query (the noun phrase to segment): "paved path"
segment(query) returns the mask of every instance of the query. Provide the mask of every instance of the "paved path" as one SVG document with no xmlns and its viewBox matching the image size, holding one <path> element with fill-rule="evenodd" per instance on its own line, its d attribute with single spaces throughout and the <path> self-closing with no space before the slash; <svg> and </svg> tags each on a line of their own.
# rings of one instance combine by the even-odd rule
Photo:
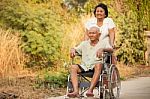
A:
<svg viewBox="0 0 150 99">
<path fill-rule="evenodd" d="M 119 99 L 150 99 L 150 77 L 141 77 L 137 78 L 134 78 L 130 80 L 126 81 L 122 81 L 122 85 L 120 97 Z M 59 96 L 61 97 L 53 97 L 47 99 L 64 99 L 64 96 Z M 99 99 L 97 98 L 83 98 L 86 99 Z M 73 99 L 75 99 L 74 97 Z"/>
<path fill-rule="evenodd" d="M 150 99 L 150 77 L 141 77 L 139 78 L 134 78 L 134 79 L 122 82 L 122 87 L 121 92 L 120 99 Z"/>
</svg>

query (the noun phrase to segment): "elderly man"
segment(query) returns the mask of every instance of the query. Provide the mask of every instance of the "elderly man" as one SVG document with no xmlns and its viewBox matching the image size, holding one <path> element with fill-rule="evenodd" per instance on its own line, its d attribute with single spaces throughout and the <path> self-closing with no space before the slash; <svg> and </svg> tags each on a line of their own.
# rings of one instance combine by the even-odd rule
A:
<svg viewBox="0 0 150 99">
<path fill-rule="evenodd" d="M 71 80 L 73 87 L 74 91 L 72 93 L 68 93 L 67 97 L 77 97 L 79 96 L 78 79 L 77 74 L 81 72 L 94 71 L 94 74 L 92 78 L 90 86 L 86 94 L 88 96 L 94 96 L 93 91 L 94 88 L 98 81 L 100 73 L 101 73 L 102 65 L 101 58 L 100 58 L 102 54 L 103 51 L 107 51 L 112 50 L 111 48 L 107 48 L 102 44 L 100 43 L 99 38 L 101 34 L 99 31 L 99 28 L 95 26 L 91 27 L 88 31 L 88 34 L 87 34 L 89 38 L 89 40 L 81 42 L 77 47 L 71 49 L 70 56 L 72 58 L 74 58 L 76 54 L 77 53 L 82 56 L 82 61 L 80 65 L 79 64 L 73 65 L 71 65 L 70 74 L 71 72 Z"/>
</svg>

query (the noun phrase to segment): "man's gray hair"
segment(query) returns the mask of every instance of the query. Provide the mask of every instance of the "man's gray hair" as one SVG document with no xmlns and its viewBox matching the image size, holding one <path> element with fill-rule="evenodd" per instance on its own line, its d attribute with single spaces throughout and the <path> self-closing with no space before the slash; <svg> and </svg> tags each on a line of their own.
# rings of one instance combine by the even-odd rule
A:
<svg viewBox="0 0 150 99">
<path fill-rule="evenodd" d="M 91 26 L 89 30 L 92 28 L 95 28 L 98 33 L 100 33 L 100 28 L 96 25 L 92 25 L 94 26 Z"/>
</svg>

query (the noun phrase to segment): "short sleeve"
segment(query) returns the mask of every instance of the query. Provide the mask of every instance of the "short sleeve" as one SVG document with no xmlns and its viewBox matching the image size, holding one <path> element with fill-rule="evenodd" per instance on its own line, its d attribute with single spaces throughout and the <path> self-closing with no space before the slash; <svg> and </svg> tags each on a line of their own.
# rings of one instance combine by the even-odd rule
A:
<svg viewBox="0 0 150 99">
<path fill-rule="evenodd" d="M 110 18 L 108 18 L 108 28 L 111 29 L 115 27 L 116 27 L 116 26 L 112 19 Z"/>
</svg>

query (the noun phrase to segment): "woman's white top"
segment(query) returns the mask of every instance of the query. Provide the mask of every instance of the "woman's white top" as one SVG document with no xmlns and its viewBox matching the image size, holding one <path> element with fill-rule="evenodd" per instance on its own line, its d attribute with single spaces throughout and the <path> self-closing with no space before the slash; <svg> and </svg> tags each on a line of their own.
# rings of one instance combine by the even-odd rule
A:
<svg viewBox="0 0 150 99">
<path fill-rule="evenodd" d="M 109 29 L 111 29 L 115 27 L 116 27 L 112 19 L 110 18 L 105 18 L 103 21 L 103 25 L 99 27 L 100 26 L 98 26 L 97 23 L 97 18 L 92 18 L 86 22 L 85 25 L 85 27 L 88 31 L 91 27 L 96 26 L 100 28 L 99 29 L 100 29 L 100 31 L 101 35 L 99 39 L 100 41 L 100 46 L 104 46 L 108 48 L 111 48 L 110 44 L 109 40 L 110 42 L 109 37 Z"/>
</svg>

